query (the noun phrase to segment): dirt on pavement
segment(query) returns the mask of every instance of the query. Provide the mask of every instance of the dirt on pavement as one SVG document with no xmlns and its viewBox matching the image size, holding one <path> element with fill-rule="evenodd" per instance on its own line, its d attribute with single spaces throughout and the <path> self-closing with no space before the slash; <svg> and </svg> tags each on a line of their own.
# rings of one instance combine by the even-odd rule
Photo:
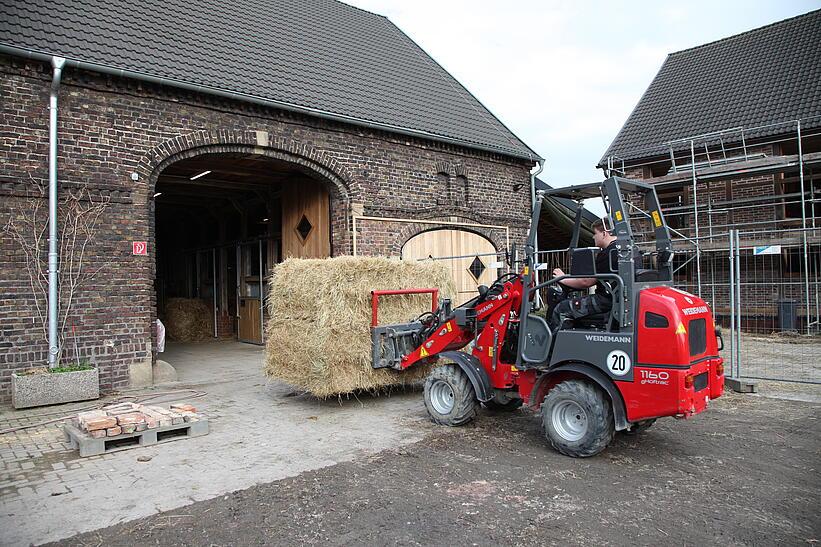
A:
<svg viewBox="0 0 821 547">
<path fill-rule="evenodd" d="M 551 450 L 543 438 L 536 415 L 527 410 L 495 415 L 485 412 L 470 425 L 456 429 L 437 429 L 421 443 L 348 463 L 344 463 L 65 540 L 59 545 L 233 545 L 284 544 L 451 545 L 488 544 L 544 545 L 549 544 L 773 544 L 812 545 L 821 540 L 821 479 L 819 475 L 821 444 L 821 405 L 730 394 L 712 403 L 710 410 L 690 420 L 663 419 L 636 438 L 620 434 L 606 451 L 593 459 L 570 459 Z"/>
</svg>

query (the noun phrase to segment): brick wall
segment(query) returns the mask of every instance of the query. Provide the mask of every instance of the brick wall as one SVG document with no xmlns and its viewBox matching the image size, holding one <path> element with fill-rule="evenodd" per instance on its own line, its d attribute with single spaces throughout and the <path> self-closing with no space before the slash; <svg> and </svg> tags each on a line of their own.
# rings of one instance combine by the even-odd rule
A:
<svg viewBox="0 0 821 547">
<path fill-rule="evenodd" d="M 128 365 L 152 358 L 156 296 L 153 289 L 154 214 L 152 196 L 159 171 L 174 161 L 206 152 L 246 151 L 300 163 L 329 185 L 331 196 L 331 236 L 334 255 L 352 252 L 351 216 L 358 215 L 448 221 L 457 218 L 471 223 L 509 226 L 512 242 L 521 243 L 527 228 L 530 207 L 528 191 L 511 192 L 514 185 L 528 182 L 529 161 L 339 124 L 232 101 L 68 69 L 64 73 L 59 109 L 59 178 L 62 192 L 86 183 L 94 194 L 111 199 L 100 240 L 89 250 L 90 266 L 101 270 L 93 284 L 80 292 L 71 321 L 77 335 L 68 340 L 66 356 L 76 353 L 99 364 L 102 389 L 107 391 L 128 386 Z M 47 180 L 49 68 L 44 64 L 0 56 L 0 158 L 0 225 L 19 214 L 32 188 L 32 180 Z M 0 234 L 0 402 L 8 402 L 11 371 L 45 363 L 46 349 L 41 326 L 37 324 L 22 252 L 7 236 Z M 404 240 L 432 225 L 362 221 L 357 243 L 362 254 L 398 255 Z M 133 240 L 149 241 L 149 257 L 132 256 L 130 247 Z M 486 235 L 501 249 L 505 240 L 500 230 L 489 230 Z M 442 195 L 442 181 L 450 183 L 450 197 Z"/>
</svg>

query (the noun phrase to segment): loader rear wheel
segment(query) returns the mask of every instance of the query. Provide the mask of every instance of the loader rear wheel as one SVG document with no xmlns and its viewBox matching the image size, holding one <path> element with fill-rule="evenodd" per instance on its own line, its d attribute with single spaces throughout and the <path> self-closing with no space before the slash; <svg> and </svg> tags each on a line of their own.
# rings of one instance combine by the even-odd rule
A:
<svg viewBox="0 0 821 547">
<path fill-rule="evenodd" d="M 438 424 L 448 426 L 460 426 L 470 421 L 475 417 L 479 403 L 476 397 L 475 391 L 467 375 L 456 365 L 449 364 L 435 368 L 427 378 L 424 387 L 424 395 L 425 405 L 432 421 Z"/>
<path fill-rule="evenodd" d="M 579 380 L 569 380 L 557 384 L 546 396 L 541 408 L 543 428 L 545 435 L 554 449 L 563 454 L 573 457 L 591 457 L 603 451 L 613 439 L 615 431 L 613 412 L 610 402 L 601 390 L 587 382 Z"/>
</svg>

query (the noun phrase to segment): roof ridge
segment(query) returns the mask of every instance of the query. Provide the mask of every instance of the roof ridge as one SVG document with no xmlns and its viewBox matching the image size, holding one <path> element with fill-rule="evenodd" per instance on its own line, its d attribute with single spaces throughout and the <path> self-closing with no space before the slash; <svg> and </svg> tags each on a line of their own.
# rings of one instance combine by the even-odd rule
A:
<svg viewBox="0 0 821 547">
<path fill-rule="evenodd" d="M 331 0 L 331 1 L 345 6 L 352 9 L 363 12 L 367 14 L 372 15 L 386 19 L 388 19 L 387 16 L 358 7 L 348 3 L 341 0 Z"/>
<path fill-rule="evenodd" d="M 712 46 L 724 42 L 732 41 L 741 37 L 769 29 L 776 26 L 788 23 L 796 19 L 807 17 L 813 14 L 821 14 L 821 8 L 784 19 L 732 35 L 709 42 L 681 50 L 669 53 L 668 56 L 673 56 Z"/>
</svg>

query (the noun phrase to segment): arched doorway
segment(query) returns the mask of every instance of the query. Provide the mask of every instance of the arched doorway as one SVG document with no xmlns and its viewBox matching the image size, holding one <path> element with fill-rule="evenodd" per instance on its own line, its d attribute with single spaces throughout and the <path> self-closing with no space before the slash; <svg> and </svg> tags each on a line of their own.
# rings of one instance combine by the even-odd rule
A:
<svg viewBox="0 0 821 547">
<path fill-rule="evenodd" d="M 273 265 L 291 256 L 309 258 L 331 256 L 331 200 L 327 182 L 305 166 L 260 154 L 240 152 L 202 153 L 181 159 L 164 167 L 158 175 L 154 193 L 157 309 L 158 318 L 168 320 L 168 303 L 188 305 L 198 313 L 208 309 L 208 333 L 200 333 L 192 338 L 231 338 L 258 344 L 263 343 L 266 312 L 267 277 Z"/>
<path fill-rule="evenodd" d="M 477 295 L 476 289 L 480 285 L 489 285 L 498 277 L 498 260 L 495 247 L 492 242 L 483 236 L 473 232 L 455 229 L 436 229 L 420 233 L 412 237 L 403 245 L 401 255 L 403 260 L 419 260 L 430 258 L 443 261 L 451 270 L 457 291 L 454 304 L 458 305 Z"/>
</svg>

